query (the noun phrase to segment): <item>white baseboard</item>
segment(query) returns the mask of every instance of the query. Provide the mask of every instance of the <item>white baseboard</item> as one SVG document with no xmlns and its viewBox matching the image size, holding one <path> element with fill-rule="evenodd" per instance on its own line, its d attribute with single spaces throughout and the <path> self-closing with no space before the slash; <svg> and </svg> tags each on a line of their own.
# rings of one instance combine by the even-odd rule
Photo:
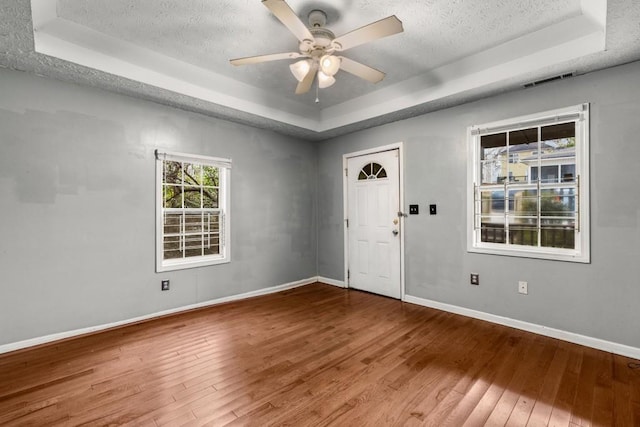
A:
<svg viewBox="0 0 640 427">
<path fill-rule="evenodd" d="M 482 320 L 534 333 L 601 350 L 636 359 L 640 359 L 640 348 L 638 348 L 570 332 L 535 324 L 466 308 L 439 302 L 409 295 L 405 295 L 404 301 L 410 303 Z"/>
<path fill-rule="evenodd" d="M 318 276 L 316 281 L 331 285 L 343 288 L 346 288 L 346 284 L 342 281 L 337 280 L 324 277 L 320 276 Z"/>
<path fill-rule="evenodd" d="M 317 282 L 318 278 L 315 276 L 310 278 L 244 293 L 179 307 L 124 320 L 65 332 L 57 333 L 25 340 L 8 344 L 0 345 L 0 354 L 6 353 L 17 350 L 77 336 L 121 326 L 181 312 L 248 298 L 275 293 Z"/>
</svg>

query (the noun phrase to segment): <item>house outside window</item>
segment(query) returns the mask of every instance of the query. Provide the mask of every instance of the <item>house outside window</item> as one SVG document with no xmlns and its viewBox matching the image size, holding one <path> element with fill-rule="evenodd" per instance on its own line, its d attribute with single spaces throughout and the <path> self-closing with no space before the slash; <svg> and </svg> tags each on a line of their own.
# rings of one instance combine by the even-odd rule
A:
<svg viewBox="0 0 640 427">
<path fill-rule="evenodd" d="M 221 158 L 156 151 L 156 271 L 160 272 L 229 262 L 230 258 L 229 232 L 230 228 L 229 207 L 229 196 L 231 160 Z"/>
<path fill-rule="evenodd" d="M 567 108 L 469 128 L 469 168 L 468 251 L 474 252 L 580 262 L 590 262 L 589 233 L 589 192 L 588 145 L 589 114 L 588 103 Z"/>
</svg>

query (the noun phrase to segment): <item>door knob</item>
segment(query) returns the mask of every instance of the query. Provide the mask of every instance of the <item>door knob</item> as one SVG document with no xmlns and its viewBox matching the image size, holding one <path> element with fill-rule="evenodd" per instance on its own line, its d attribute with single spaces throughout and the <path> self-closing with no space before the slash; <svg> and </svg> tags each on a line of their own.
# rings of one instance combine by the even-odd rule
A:
<svg viewBox="0 0 640 427">
<path fill-rule="evenodd" d="M 397 229 L 393 229 L 395 230 L 392 230 L 392 232 L 394 236 L 397 235 L 398 235 L 399 231 Z"/>
</svg>

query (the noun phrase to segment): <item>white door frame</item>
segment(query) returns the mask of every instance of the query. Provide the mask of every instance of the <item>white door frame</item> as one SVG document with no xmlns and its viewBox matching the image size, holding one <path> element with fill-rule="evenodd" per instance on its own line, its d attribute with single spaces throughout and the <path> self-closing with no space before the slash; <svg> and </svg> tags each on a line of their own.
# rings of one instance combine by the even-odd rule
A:
<svg viewBox="0 0 640 427">
<path fill-rule="evenodd" d="M 348 273 L 349 262 L 347 221 L 348 215 L 348 180 L 346 174 L 348 159 L 365 155 L 372 154 L 398 149 L 399 161 L 399 208 L 402 212 L 404 208 L 404 162 L 403 141 L 350 153 L 343 154 L 343 225 L 344 247 L 344 282 L 345 288 L 349 288 Z M 400 259 L 400 300 L 405 301 L 405 271 L 404 242 L 405 216 L 399 217 Z"/>
</svg>

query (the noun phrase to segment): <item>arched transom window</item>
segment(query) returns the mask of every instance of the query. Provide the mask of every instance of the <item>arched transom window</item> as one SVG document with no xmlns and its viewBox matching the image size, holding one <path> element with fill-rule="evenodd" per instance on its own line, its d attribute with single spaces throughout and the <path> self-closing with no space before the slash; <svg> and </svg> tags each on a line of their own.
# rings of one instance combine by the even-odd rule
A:
<svg viewBox="0 0 640 427">
<path fill-rule="evenodd" d="M 372 162 L 365 165 L 361 170 L 358 176 L 358 180 L 369 180 L 376 179 L 387 178 L 387 173 L 383 166 L 378 163 Z"/>
</svg>

